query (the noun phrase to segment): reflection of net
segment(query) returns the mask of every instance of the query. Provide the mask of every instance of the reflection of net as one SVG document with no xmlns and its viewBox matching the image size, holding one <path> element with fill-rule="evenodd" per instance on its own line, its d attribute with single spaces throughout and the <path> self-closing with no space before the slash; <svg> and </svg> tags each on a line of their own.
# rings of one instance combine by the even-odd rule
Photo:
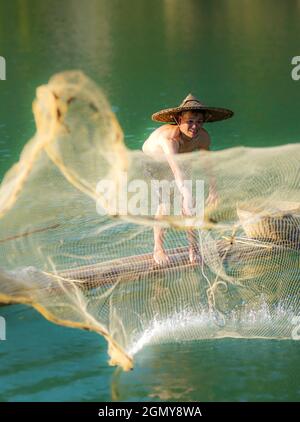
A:
<svg viewBox="0 0 300 422">
<path fill-rule="evenodd" d="M 185 154 L 177 157 L 179 165 L 188 170 L 193 179 L 208 181 L 214 173 L 220 201 L 215 209 L 207 210 L 205 223 L 192 222 L 199 234 L 199 246 L 203 259 L 202 264 L 189 264 L 184 217 L 165 217 L 158 223 L 170 228 L 167 233 L 166 244 L 170 257 L 169 266 L 159 267 L 152 260 L 153 239 L 152 228 L 157 223 L 152 216 L 99 216 L 96 211 L 96 200 L 109 211 L 111 198 L 103 197 L 96 191 L 98 181 L 105 178 L 112 179 L 118 184 L 125 171 L 130 179 L 139 178 L 152 163 L 141 151 L 130 152 L 124 146 L 122 132 L 101 91 L 81 73 L 71 72 L 54 76 L 48 85 L 38 89 L 34 109 L 38 132 L 24 149 L 20 161 L 6 174 L 0 189 L 0 266 L 1 270 L 0 301 L 30 303 L 51 320 L 61 324 L 95 330 L 108 339 L 111 362 L 130 368 L 133 354 L 146 343 L 231 336 L 244 337 L 291 338 L 293 316 L 299 314 L 300 222 L 299 164 L 300 148 L 296 145 L 265 149 L 236 148 L 212 153 Z"/>
</svg>

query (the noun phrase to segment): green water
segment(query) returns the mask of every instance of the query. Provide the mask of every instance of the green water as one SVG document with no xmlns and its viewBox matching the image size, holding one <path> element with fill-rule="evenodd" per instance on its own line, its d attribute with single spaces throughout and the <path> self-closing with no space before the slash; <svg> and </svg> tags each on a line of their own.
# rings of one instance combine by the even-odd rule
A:
<svg viewBox="0 0 300 422">
<path fill-rule="evenodd" d="M 106 0 L 72 1 L 0 0 L 0 55 L 6 58 L 7 81 L 0 81 L 0 173 L 1 177 L 17 159 L 23 145 L 34 134 L 34 123 L 31 108 L 35 88 L 48 80 L 53 73 L 68 69 L 82 69 L 101 86 L 109 99 L 124 131 L 126 144 L 131 148 L 140 148 L 145 138 L 156 126 L 148 116 L 162 108 L 176 105 L 191 91 L 208 105 L 229 107 L 235 111 L 235 118 L 206 126 L 213 139 L 213 150 L 242 145 L 261 147 L 299 142 L 299 119 L 300 83 L 291 79 L 291 58 L 300 54 L 300 1 L 253 0 L 249 1 L 231 0 Z M 95 334 L 55 326 L 47 322 L 34 311 L 22 306 L 0 307 L 0 314 L 7 320 L 7 341 L 0 341 L 0 400 L 78 400 L 201 400 L 213 401 L 218 400 L 261 401 L 300 400 L 299 341 L 234 340 L 229 339 L 154 346 L 143 349 L 137 356 L 135 370 L 127 375 L 107 366 L 106 343 Z"/>
<path fill-rule="evenodd" d="M 137 355 L 135 370 L 127 374 L 110 367 L 106 364 L 106 344 L 98 335 L 77 330 L 56 326 L 46 321 L 33 310 L 19 305 L 1 309 L 1 315 L 5 316 L 7 321 L 7 340 L 0 343 L 1 372 L 0 377 L 0 401 L 140 401 L 255 401 L 298 401 L 300 393 L 299 378 L 299 345 L 297 341 L 251 340 L 224 339 L 162 345 L 147 347 Z"/>
</svg>

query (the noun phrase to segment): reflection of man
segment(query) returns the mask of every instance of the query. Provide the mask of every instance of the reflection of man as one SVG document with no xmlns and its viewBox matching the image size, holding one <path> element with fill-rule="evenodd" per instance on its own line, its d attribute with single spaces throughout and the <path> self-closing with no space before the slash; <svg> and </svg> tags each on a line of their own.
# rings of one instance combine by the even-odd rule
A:
<svg viewBox="0 0 300 422">
<path fill-rule="evenodd" d="M 192 210 L 191 206 L 192 202 L 191 193 L 184 184 L 184 177 L 180 168 L 174 159 L 174 154 L 189 152 L 203 149 L 208 150 L 210 145 L 210 137 L 206 130 L 202 127 L 205 122 L 211 122 L 230 118 L 234 113 L 228 109 L 207 107 L 202 104 L 193 96 L 190 93 L 179 106 L 174 108 L 165 109 L 153 114 L 152 120 L 167 123 L 169 123 L 156 129 L 145 142 L 143 146 L 143 151 L 154 158 L 160 156 L 165 157 L 173 173 L 176 184 L 182 196 L 183 205 L 182 210 L 183 215 L 192 216 Z M 154 260 L 159 264 L 167 263 L 169 259 L 163 247 L 164 230 L 159 226 L 154 227 Z M 195 234 L 191 231 L 188 232 L 189 246 L 189 258 L 193 264 L 197 259 L 197 240 Z M 156 215 L 158 219 L 165 214 L 165 204 L 160 202 Z M 212 202 L 215 190 L 212 189 L 209 200 Z"/>
</svg>

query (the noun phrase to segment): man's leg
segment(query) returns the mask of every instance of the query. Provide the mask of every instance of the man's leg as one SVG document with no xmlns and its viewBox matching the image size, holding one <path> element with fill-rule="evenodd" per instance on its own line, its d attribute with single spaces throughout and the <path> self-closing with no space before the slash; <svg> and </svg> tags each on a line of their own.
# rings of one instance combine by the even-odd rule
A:
<svg viewBox="0 0 300 422">
<path fill-rule="evenodd" d="M 195 230 L 188 230 L 187 233 L 188 242 L 189 246 L 189 259 L 191 263 L 197 263 L 201 262 L 201 257 L 198 245 L 198 240 L 199 240 L 197 231 Z"/>
<path fill-rule="evenodd" d="M 198 245 L 199 241 L 199 238 L 197 230 L 189 229 L 191 230 L 187 230 L 187 235 L 189 251 L 189 259 L 192 264 L 194 263 L 201 262 L 201 257 Z M 182 215 L 187 218 L 192 216 L 194 214 L 187 213 L 186 209 L 182 206 Z"/>
<path fill-rule="evenodd" d="M 166 263 L 170 261 L 168 256 L 164 250 L 163 245 L 165 230 L 159 225 L 155 225 L 153 231 L 154 229 L 154 248 L 153 257 L 156 263 L 160 265 L 166 264 Z M 158 205 L 157 211 L 155 217 L 158 221 L 164 214 L 166 209 L 165 205 L 162 203 Z"/>
</svg>

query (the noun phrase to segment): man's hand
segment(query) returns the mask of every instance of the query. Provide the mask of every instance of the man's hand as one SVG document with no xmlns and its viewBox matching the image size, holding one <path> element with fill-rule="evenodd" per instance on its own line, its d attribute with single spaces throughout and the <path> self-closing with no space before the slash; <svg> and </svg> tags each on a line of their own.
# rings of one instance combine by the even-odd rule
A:
<svg viewBox="0 0 300 422">
<path fill-rule="evenodd" d="M 183 215 L 189 217 L 193 217 L 195 214 L 195 206 L 194 202 L 195 202 L 190 191 L 185 187 L 181 190 L 182 196 L 182 209 Z"/>
<path fill-rule="evenodd" d="M 209 194 L 206 200 L 206 204 L 207 206 L 211 206 L 216 207 L 218 205 L 219 199 L 218 193 L 215 186 L 211 186 L 209 190 Z"/>
</svg>

